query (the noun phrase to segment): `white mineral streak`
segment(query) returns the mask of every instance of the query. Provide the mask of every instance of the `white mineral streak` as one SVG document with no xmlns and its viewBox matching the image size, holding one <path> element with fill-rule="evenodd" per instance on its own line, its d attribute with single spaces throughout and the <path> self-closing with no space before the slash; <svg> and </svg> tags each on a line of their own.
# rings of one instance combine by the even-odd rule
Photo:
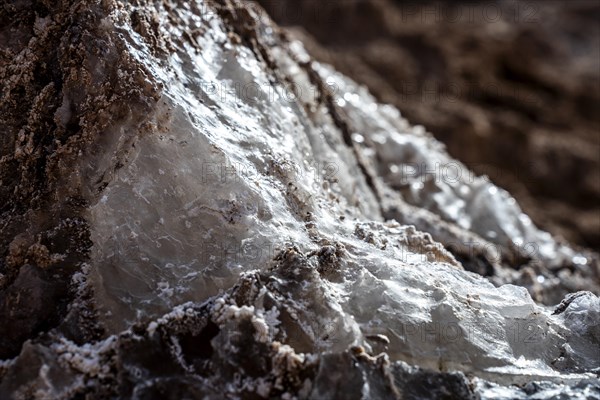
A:
<svg viewBox="0 0 600 400">
<path fill-rule="evenodd" d="M 351 345 L 374 346 L 366 337 L 386 337 L 389 358 L 435 369 L 464 371 L 500 383 L 526 382 L 536 379 L 567 381 L 591 375 L 587 372 L 600 366 L 591 351 L 598 345 L 599 301 L 593 294 L 574 301 L 565 313 L 554 316 L 534 303 L 526 289 L 510 285 L 495 288 L 487 279 L 465 271 L 442 246 L 410 227 L 384 221 L 377 196 L 357 161 L 357 151 L 386 179 L 376 187 L 399 186 L 407 202 L 429 210 L 493 242 L 508 247 L 536 243 L 541 260 L 550 263 L 575 256 L 572 250 L 558 244 L 524 217 L 514 199 L 483 178 L 473 176 L 465 166 L 451 159 L 440 144 L 418 127 L 410 127 L 395 108 L 377 104 L 367 92 L 328 67 L 312 63 L 308 66 L 330 84 L 336 106 L 349 118 L 356 149 L 349 147 L 326 106 L 315 100 L 320 90 L 299 63 L 308 60 L 299 41 L 284 49 L 274 38 L 271 43 L 279 68 L 290 84 L 264 69 L 250 49 L 228 37 L 223 21 L 213 12 L 198 17 L 183 7 L 176 11 L 183 23 L 161 22 L 173 37 L 182 36 L 186 28 L 202 26 L 194 35 L 201 52 L 184 43 L 166 60 L 156 58 L 137 34 L 123 25 L 120 30 L 130 45 L 131 55 L 146 66 L 164 86 L 159 108 L 150 118 L 157 128 L 136 139 L 123 167 L 118 169 L 89 212 L 93 247 L 91 280 L 102 323 L 113 335 L 130 327 L 134 321 L 148 323 L 166 313 L 185 310 L 173 307 L 189 301 L 201 302 L 231 287 L 245 271 L 264 271 L 279 250 L 292 245 L 306 255 L 326 244 L 332 247 L 322 257 L 334 257 L 338 248 L 342 259 L 336 279 L 315 278 L 306 282 L 306 289 L 290 292 L 290 318 L 299 322 L 316 350 L 342 350 Z M 219 325 L 248 314 L 261 342 L 286 329 L 277 309 L 238 306 L 222 301 L 213 308 Z M 94 358 L 80 349 L 77 357 L 61 357 L 78 369 L 101 375 L 103 370 L 91 370 Z M 124 144 L 116 139 L 107 145 L 106 158 L 94 161 L 101 171 Z M 441 179 L 424 177 L 429 170 L 453 166 L 446 173 L 459 174 Z M 288 364 L 300 356 L 282 346 L 279 351 Z M 258 394 L 267 395 L 270 389 L 266 382 L 255 387 Z M 161 322 L 149 323 L 148 332 L 155 333 Z M 127 125 L 112 133 L 119 139 Z M 326 310 L 324 316 L 312 311 L 318 306 Z M 501 388 L 485 388 L 490 397 Z M 68 352 L 69 344 L 61 343 L 60 352 Z"/>
<path fill-rule="evenodd" d="M 186 300 L 203 300 L 232 285 L 241 271 L 264 267 L 284 242 L 312 246 L 303 219 L 311 212 L 320 229 L 335 233 L 345 208 L 359 203 L 360 208 L 349 212 L 380 219 L 374 197 L 366 185 L 350 149 L 343 143 L 326 110 L 317 110 L 316 124 L 306 115 L 299 102 L 288 100 L 294 96 L 290 90 L 272 82 L 247 47 L 229 43 L 222 22 L 210 13 L 210 29 L 196 39 L 203 50 L 197 55 L 192 49 L 172 57 L 165 68 L 144 49 L 144 42 L 130 31 L 131 39 L 138 47 L 130 50 L 166 84 L 158 119 L 165 129 L 137 140 L 125 166 L 116 172 L 113 180 L 103 192 L 103 198 L 90 209 L 97 277 L 94 282 L 99 304 L 106 305 L 106 323 L 118 331 L 140 316 L 158 315 Z M 181 9 L 182 17 L 197 18 Z M 336 180 L 331 191 L 322 187 Z M 170 296 L 165 295 L 164 287 L 171 287 Z M 317 89 L 300 87 L 304 93 Z M 354 226 L 348 221 L 345 226 L 351 230 Z"/>
<path fill-rule="evenodd" d="M 488 241 L 507 248 L 515 247 L 525 255 L 537 257 L 551 267 L 559 265 L 565 261 L 580 258 L 571 248 L 558 243 L 546 232 L 539 230 L 521 210 L 515 200 L 504 190 L 493 185 L 486 176 L 476 176 L 468 167 L 448 155 L 444 147 L 420 126 L 411 127 L 395 108 L 377 103 L 364 87 L 360 87 L 328 66 L 318 65 L 316 69 L 324 80 L 336 88 L 339 99 L 337 103 L 344 111 L 356 131 L 354 140 L 358 145 L 365 144 L 364 137 L 368 137 L 375 150 L 371 155 L 377 171 L 387 183 L 401 191 L 406 201 L 421 208 L 432 211 L 443 219 L 477 234 Z"/>
</svg>

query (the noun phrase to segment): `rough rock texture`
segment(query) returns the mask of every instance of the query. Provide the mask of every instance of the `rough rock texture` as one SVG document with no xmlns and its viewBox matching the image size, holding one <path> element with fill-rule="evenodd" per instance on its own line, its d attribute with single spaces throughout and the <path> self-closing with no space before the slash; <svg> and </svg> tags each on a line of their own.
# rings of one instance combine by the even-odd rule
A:
<svg viewBox="0 0 600 400">
<path fill-rule="evenodd" d="M 278 23 L 303 29 L 297 31 L 311 54 L 368 87 L 379 100 L 396 105 L 411 123 L 424 125 L 440 140 L 447 144 L 450 154 L 463 161 L 478 174 L 487 174 L 494 182 L 510 191 L 538 225 L 575 243 L 593 248 L 600 249 L 600 119 L 597 111 L 600 105 L 600 2 L 593 0 L 547 1 L 495 0 L 487 1 L 332 0 L 257 0 Z"/>
<path fill-rule="evenodd" d="M 208 399 L 237 398 L 519 398 L 529 394 L 599 396 L 600 309 L 597 256 L 558 240 L 534 226 L 510 195 L 448 156 L 443 146 L 421 128 L 410 126 L 394 107 L 378 104 L 364 88 L 308 56 L 302 45 L 265 18 L 261 11 L 236 1 L 172 2 L 90 0 L 54 2 L 15 2 L 0 9 L 0 125 L 7 132 L 0 141 L 1 214 L 0 237 L 0 399 L 63 398 Z M 462 172 L 457 179 L 436 179 L 436 175 L 405 169 L 413 163 L 453 165 Z"/>
</svg>

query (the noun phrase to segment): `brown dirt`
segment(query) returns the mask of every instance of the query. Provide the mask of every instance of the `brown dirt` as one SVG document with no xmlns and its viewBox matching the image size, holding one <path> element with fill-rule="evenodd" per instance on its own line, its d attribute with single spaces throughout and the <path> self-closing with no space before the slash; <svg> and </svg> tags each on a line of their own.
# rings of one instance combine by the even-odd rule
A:
<svg viewBox="0 0 600 400">
<path fill-rule="evenodd" d="M 3 130 L 0 140 L 0 322 L 0 360 L 18 354 L 23 341 L 58 325 L 65 315 L 74 295 L 70 279 L 87 258 L 91 245 L 87 223 L 82 215 L 88 201 L 82 190 L 86 181 L 80 161 L 94 152 L 97 143 L 107 134 L 112 123 L 130 119 L 133 125 L 145 115 L 156 99 L 157 89 L 144 84 L 146 74 L 139 66 L 132 64 L 113 30 L 105 29 L 101 21 L 115 5 L 109 1 L 91 6 L 87 3 L 67 1 L 56 4 L 52 1 L 22 1 L 0 6 L 0 126 Z M 115 76 L 118 70 L 121 74 L 126 80 Z"/>
</svg>

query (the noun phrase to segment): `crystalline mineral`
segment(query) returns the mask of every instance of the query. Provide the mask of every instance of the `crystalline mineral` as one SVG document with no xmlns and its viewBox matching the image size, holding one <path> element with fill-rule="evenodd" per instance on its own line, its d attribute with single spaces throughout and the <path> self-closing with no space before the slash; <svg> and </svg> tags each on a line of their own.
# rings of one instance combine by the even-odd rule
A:
<svg viewBox="0 0 600 400">
<path fill-rule="evenodd" d="M 54 5 L 15 4 L 2 10 L 2 121 L 9 134 L 2 139 L 2 221 L 0 239 L 6 249 L 2 263 L 0 308 L 6 327 L 0 328 L 0 398 L 73 398 L 81 396 L 136 398 L 400 398 L 436 397 L 427 387 L 462 398 L 522 396 L 505 385 L 519 383 L 532 393 L 567 393 L 582 388 L 592 395 L 600 393 L 597 377 L 600 303 L 597 294 L 598 263 L 593 254 L 581 254 L 534 227 L 508 194 L 481 177 L 474 177 L 425 131 L 409 125 L 394 108 L 376 103 L 366 90 L 324 65 L 311 60 L 302 47 L 251 7 L 233 0 L 202 2 L 92 1 Z M 579 262 L 568 287 L 544 285 L 540 298 L 548 302 L 548 293 L 590 289 L 565 299 L 556 312 L 535 302 L 526 288 L 516 285 L 525 273 L 511 269 L 522 265 L 555 279 L 552 271 L 576 258 Z M 401 168 L 453 163 L 462 174 L 453 182 L 424 179 L 421 171 Z M 479 262 L 492 268 L 492 281 L 462 268 Z M 537 246 L 528 254 L 524 244 Z M 11 325 L 20 329 L 7 336 Z"/>
</svg>

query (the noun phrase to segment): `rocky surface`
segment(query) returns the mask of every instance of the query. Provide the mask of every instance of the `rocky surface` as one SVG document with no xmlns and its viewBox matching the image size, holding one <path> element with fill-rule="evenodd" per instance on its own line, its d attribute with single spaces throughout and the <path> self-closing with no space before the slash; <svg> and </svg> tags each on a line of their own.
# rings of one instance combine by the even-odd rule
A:
<svg viewBox="0 0 600 400">
<path fill-rule="evenodd" d="M 454 159 L 423 128 L 411 126 L 393 106 L 379 104 L 366 90 L 328 66 L 312 60 L 300 43 L 269 21 L 261 10 L 236 1 L 172 2 L 65 1 L 64 3 L 20 1 L 0 8 L 1 126 L 7 130 L 0 143 L 1 216 L 0 235 L 0 398 L 134 398 L 138 399 L 307 398 L 512 398 L 565 396 L 600 397 L 598 353 L 600 321 L 597 254 L 573 247 L 536 228 L 511 196 Z M 459 168 L 456 179 L 442 179 L 426 171 L 437 164 Z M 406 168 L 424 164 L 425 171 Z"/>
<path fill-rule="evenodd" d="M 507 0 L 478 1 L 334 0 L 257 0 L 278 23 L 293 27 L 313 55 L 364 85 L 381 101 L 396 105 L 411 123 L 424 125 L 447 146 L 450 154 L 464 162 L 478 174 L 486 174 L 497 184 L 513 194 L 536 224 L 575 243 L 596 249 L 600 248 L 600 119 L 596 111 L 600 106 L 600 29 L 597 23 L 600 13 L 600 3 L 590 0 L 556 1 L 529 1 Z"/>
</svg>

